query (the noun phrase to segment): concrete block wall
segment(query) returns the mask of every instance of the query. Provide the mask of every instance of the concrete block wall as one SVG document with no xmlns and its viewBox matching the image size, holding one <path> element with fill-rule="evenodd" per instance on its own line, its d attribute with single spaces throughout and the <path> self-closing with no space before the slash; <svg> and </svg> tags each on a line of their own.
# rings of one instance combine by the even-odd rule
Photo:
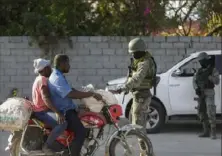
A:
<svg viewBox="0 0 222 156">
<path fill-rule="evenodd" d="M 99 88 L 104 88 L 107 81 L 127 75 L 127 67 L 129 63 L 129 56 L 127 52 L 127 48 L 129 40 L 135 37 L 122 37 L 118 36 L 114 37 L 104 36 L 80 36 L 76 37 L 71 37 L 73 44 L 72 50 L 68 45 L 64 44 L 57 50 L 58 53 L 62 51 L 71 57 L 71 69 L 67 77 L 69 81 L 73 86 L 78 88 L 82 85 L 85 85 L 90 83 L 94 84 Z M 41 50 L 36 45 L 32 46 L 29 45 L 30 37 L 0 37 L 0 102 L 4 99 L 12 88 L 18 88 L 20 92 L 20 95 L 31 95 L 31 89 L 35 76 L 33 72 L 33 60 L 41 55 Z M 210 50 L 221 49 L 221 37 L 167 37 L 158 36 L 154 37 L 141 37 L 145 40 L 148 49 L 154 56 L 157 63 L 159 72 L 164 72 L 184 57 L 198 50 Z"/>
</svg>

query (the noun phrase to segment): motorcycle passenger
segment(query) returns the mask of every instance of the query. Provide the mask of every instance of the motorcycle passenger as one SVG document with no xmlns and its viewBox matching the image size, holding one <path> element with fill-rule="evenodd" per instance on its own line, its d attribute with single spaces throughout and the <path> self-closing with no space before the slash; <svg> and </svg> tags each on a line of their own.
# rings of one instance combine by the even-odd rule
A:
<svg viewBox="0 0 222 156">
<path fill-rule="evenodd" d="M 75 136 L 75 138 L 71 144 L 70 147 L 71 152 L 70 150 L 72 156 L 80 156 L 81 149 L 83 145 L 85 138 L 86 134 L 86 130 L 80 120 L 77 113 L 76 108 L 77 110 L 77 104 L 73 103 L 72 99 L 80 99 L 84 98 L 93 97 L 97 99 L 98 100 L 102 100 L 102 96 L 98 94 L 90 92 L 82 92 L 72 88 L 68 83 L 64 75 L 64 74 L 69 72 L 70 66 L 69 62 L 69 58 L 67 55 L 59 54 L 55 56 L 54 61 L 54 66 L 55 68 L 49 78 L 49 87 L 51 98 L 52 101 L 55 106 L 65 117 L 67 122 L 68 122 L 68 126 L 67 129 L 74 132 Z"/>
<path fill-rule="evenodd" d="M 43 59 L 39 58 L 34 60 L 34 65 L 35 71 L 38 75 L 35 80 L 33 86 L 32 91 L 32 95 L 33 101 L 34 107 L 33 105 L 34 114 L 37 118 L 53 128 L 52 132 L 51 133 L 48 137 L 46 142 L 44 145 L 42 150 L 46 153 L 51 155 L 53 152 L 50 147 L 57 137 L 62 134 L 67 127 L 67 122 L 65 121 L 65 117 L 54 107 L 50 99 L 50 96 L 47 83 L 49 77 L 52 71 L 50 65 L 50 61 Z"/>
</svg>

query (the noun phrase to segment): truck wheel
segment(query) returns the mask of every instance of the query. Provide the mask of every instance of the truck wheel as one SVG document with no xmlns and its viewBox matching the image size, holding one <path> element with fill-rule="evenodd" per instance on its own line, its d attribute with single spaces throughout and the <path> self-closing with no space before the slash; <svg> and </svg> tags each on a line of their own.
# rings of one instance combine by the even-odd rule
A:
<svg viewBox="0 0 222 156">
<path fill-rule="evenodd" d="M 147 123 L 146 127 L 147 129 L 147 133 L 159 133 L 162 127 L 164 126 L 165 122 L 165 114 L 166 116 L 165 110 L 161 104 L 161 103 L 155 100 L 152 100 L 151 102 L 149 115 L 148 115 L 147 119 Z M 130 122 L 132 122 L 132 106 L 131 108 L 129 118 Z"/>
</svg>

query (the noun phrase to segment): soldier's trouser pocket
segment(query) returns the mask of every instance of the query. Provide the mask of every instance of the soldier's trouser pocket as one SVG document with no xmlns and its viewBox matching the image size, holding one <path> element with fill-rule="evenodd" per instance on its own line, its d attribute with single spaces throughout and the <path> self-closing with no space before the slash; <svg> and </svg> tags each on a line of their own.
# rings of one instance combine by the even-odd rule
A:
<svg viewBox="0 0 222 156">
<path fill-rule="evenodd" d="M 205 98 L 199 97 L 200 98 L 198 102 L 198 107 L 197 112 L 198 110 L 198 115 L 200 119 L 201 122 L 205 122 L 208 121 L 208 117 L 207 112 L 206 102 Z"/>
<path fill-rule="evenodd" d="M 132 122 L 133 124 L 137 124 L 143 126 L 145 129 L 146 125 L 146 121 L 149 108 L 149 107 L 151 100 L 151 96 L 148 95 L 150 94 L 137 93 L 138 94 L 134 94 L 132 108 Z"/>
<path fill-rule="evenodd" d="M 133 100 L 133 113 L 136 114 L 140 114 L 142 112 L 146 112 L 148 111 L 151 100 L 151 96 L 147 96 L 137 95 L 138 94 L 134 95 Z"/>
</svg>

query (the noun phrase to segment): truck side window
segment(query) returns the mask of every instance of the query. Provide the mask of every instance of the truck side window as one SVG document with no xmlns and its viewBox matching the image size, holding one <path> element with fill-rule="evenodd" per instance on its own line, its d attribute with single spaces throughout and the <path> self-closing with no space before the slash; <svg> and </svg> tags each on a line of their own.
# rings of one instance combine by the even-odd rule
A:
<svg viewBox="0 0 222 156">
<path fill-rule="evenodd" d="M 182 73 L 180 76 L 183 77 L 190 77 L 194 76 L 195 72 L 200 68 L 200 65 L 197 59 L 193 59 L 191 60 L 182 66 L 181 65 L 180 70 Z"/>
<path fill-rule="evenodd" d="M 222 75 L 222 54 L 220 55 L 216 55 L 215 58 L 215 66 L 218 71 L 219 71 L 220 75 Z"/>
</svg>

